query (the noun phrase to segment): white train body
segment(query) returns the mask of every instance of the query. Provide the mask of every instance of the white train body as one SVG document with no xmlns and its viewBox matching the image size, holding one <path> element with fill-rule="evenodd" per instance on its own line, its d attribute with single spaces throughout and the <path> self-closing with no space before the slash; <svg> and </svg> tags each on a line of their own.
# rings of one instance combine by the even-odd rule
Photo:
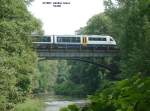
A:
<svg viewBox="0 0 150 111">
<path fill-rule="evenodd" d="M 66 45 L 71 47 L 75 47 L 75 48 L 80 46 L 89 47 L 97 47 L 112 46 L 116 46 L 116 42 L 111 36 L 97 35 L 50 35 L 50 36 L 49 35 L 41 37 L 40 38 L 39 40 L 39 36 L 38 38 L 37 36 L 38 40 L 36 40 L 32 43 L 43 44 L 53 44 L 55 46 L 62 47 L 66 46 Z"/>
</svg>

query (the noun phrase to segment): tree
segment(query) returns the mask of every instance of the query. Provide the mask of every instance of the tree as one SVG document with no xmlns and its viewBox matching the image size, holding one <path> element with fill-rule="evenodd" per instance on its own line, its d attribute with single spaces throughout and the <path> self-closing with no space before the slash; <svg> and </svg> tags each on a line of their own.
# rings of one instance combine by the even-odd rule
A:
<svg viewBox="0 0 150 111">
<path fill-rule="evenodd" d="M 35 18 L 31 15 L 27 9 L 27 5 L 25 0 L 0 0 L 0 11 L 1 9 L 0 16 L 0 76 L 1 74 L 0 82 L 0 86 L 1 90 L 0 95 L 0 110 L 4 111 L 8 111 L 12 109 L 16 103 L 23 101 L 24 97 L 30 93 L 32 88 L 32 80 L 34 76 L 35 72 L 34 70 L 36 66 L 36 56 L 33 52 L 31 48 L 32 44 L 30 36 L 32 32 L 41 30 L 41 25 L 40 21 Z"/>
<path fill-rule="evenodd" d="M 84 27 L 84 29 L 82 33 L 87 34 L 104 35 L 102 34 L 107 35 L 111 35 L 112 34 L 111 29 L 111 20 L 107 15 L 106 17 L 105 13 L 101 13 L 101 14 L 96 15 L 89 19 L 88 23 L 87 21 L 87 25 L 88 26 Z"/>
<path fill-rule="evenodd" d="M 42 92 L 46 93 L 51 92 L 49 93 L 53 92 L 53 88 L 55 85 L 58 73 L 57 64 L 58 66 L 58 61 L 42 61 L 38 63 L 38 69 L 36 77 L 36 83 L 37 83 L 35 87 L 34 92 L 39 91 L 37 92 Z"/>
<path fill-rule="evenodd" d="M 115 33 L 119 33 L 116 35 L 120 35 L 120 40 L 119 38 L 121 51 L 122 61 L 122 71 L 124 75 L 129 74 L 134 74 L 138 72 L 140 72 L 144 75 L 148 74 L 150 71 L 148 67 L 146 66 L 150 65 L 150 62 L 148 61 L 150 58 L 148 51 L 149 49 L 149 45 L 145 45 L 149 42 L 149 37 L 147 32 L 149 32 L 149 27 L 148 25 L 150 22 L 149 6 L 150 2 L 149 0 L 125 0 L 127 1 L 116 0 L 116 4 L 115 4 L 110 0 L 105 0 L 106 8 L 107 6 L 106 12 L 108 16 L 112 19 L 112 21 L 114 28 L 112 29 L 117 29 Z M 118 30 L 118 27 L 119 28 L 121 29 Z"/>
</svg>

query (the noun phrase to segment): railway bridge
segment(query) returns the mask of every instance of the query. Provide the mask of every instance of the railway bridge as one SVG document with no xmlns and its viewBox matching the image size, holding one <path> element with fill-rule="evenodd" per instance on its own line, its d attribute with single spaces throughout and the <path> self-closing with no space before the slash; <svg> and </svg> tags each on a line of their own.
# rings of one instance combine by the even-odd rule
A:
<svg viewBox="0 0 150 111">
<path fill-rule="evenodd" d="M 87 36 L 79 35 L 53 35 L 45 36 L 35 35 L 31 38 L 33 38 L 33 42 L 34 50 L 35 48 L 38 53 L 38 56 L 41 58 L 47 58 L 51 59 L 58 58 L 56 59 L 63 58 L 96 58 L 110 56 L 115 56 L 117 55 L 119 51 L 115 44 L 116 44 L 115 40 L 111 37 L 109 36 L 91 35 Z"/>
<path fill-rule="evenodd" d="M 69 60 L 76 60 L 89 63 L 95 65 L 99 67 L 102 67 L 108 70 L 113 73 L 117 72 L 119 72 L 115 70 L 117 69 L 113 67 L 115 66 L 111 64 L 107 65 L 100 64 L 95 62 L 91 61 L 91 58 L 95 58 L 110 57 L 118 56 L 119 54 L 119 48 L 106 47 L 100 48 L 89 48 L 81 45 L 81 46 L 77 48 L 69 47 L 71 46 L 66 44 L 65 46 L 61 47 L 56 46 L 56 44 L 52 44 L 36 42 L 37 43 L 33 43 L 33 48 L 37 53 L 38 57 L 40 58 L 39 61 L 42 60 L 56 60 L 60 59 Z"/>
</svg>

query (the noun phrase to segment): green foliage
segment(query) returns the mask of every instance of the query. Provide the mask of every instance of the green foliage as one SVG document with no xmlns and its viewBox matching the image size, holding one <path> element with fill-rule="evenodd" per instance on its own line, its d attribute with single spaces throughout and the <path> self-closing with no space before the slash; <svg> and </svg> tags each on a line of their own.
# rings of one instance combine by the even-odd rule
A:
<svg viewBox="0 0 150 111">
<path fill-rule="evenodd" d="M 68 105 L 68 109 L 70 109 L 72 111 L 79 111 L 79 108 L 74 104 L 70 104 L 72 105 Z"/>
<path fill-rule="evenodd" d="M 149 74 L 150 72 L 149 68 L 148 66 L 150 65 L 149 58 L 150 60 L 149 47 L 149 38 L 150 38 L 149 34 L 150 30 L 149 26 L 150 22 L 150 10 L 148 6 L 149 6 L 150 2 L 149 0 L 124 0 L 126 1 L 120 0 L 116 0 L 116 2 L 114 4 L 112 0 L 105 0 L 106 10 L 106 15 L 110 17 L 112 21 L 112 25 L 113 29 L 112 29 L 115 33 L 115 34 L 119 36 L 119 40 L 121 51 L 122 60 L 121 61 L 122 72 L 124 75 L 129 74 L 134 74 L 140 72 L 144 75 Z"/>
<path fill-rule="evenodd" d="M 54 88 L 55 93 L 59 95 L 76 96 L 84 96 L 85 94 L 84 89 L 85 89 L 83 85 L 79 85 L 74 83 L 70 81 L 66 81 L 60 84 L 57 84 Z"/>
<path fill-rule="evenodd" d="M 58 69 L 56 83 L 54 86 L 55 95 L 56 94 L 60 95 L 75 96 L 82 96 L 86 93 L 83 92 L 85 92 L 84 90 L 85 88 L 83 84 L 78 84 L 71 80 L 70 76 L 72 75 L 72 71 L 71 73 L 70 70 L 71 66 L 66 62 L 68 61 L 59 60 L 61 61 L 58 61 L 57 67 Z"/>
<path fill-rule="evenodd" d="M 69 77 L 69 78 L 72 82 L 76 84 L 83 85 L 85 88 L 83 90 L 85 93 L 85 95 L 90 94 L 91 94 L 96 91 L 96 89 L 100 88 L 99 87 L 100 79 L 99 71 L 98 67 L 91 65 L 90 65 L 86 63 L 78 63 L 81 61 L 79 61 L 70 63 L 71 65 L 70 73 L 71 73 Z"/>
<path fill-rule="evenodd" d="M 112 31 L 111 33 L 111 19 L 103 13 L 99 14 L 94 16 L 90 19 L 89 20 L 87 23 L 87 24 L 86 28 L 85 26 L 82 32 L 80 32 L 86 34 L 90 34 L 94 35 L 92 34 L 100 35 L 104 34 L 111 35 Z"/>
<path fill-rule="evenodd" d="M 27 100 L 23 103 L 17 104 L 16 108 L 15 106 L 15 111 L 42 111 L 43 110 L 43 106 L 42 102 L 37 99 L 35 100 L 31 100 L 29 99 Z"/>
<path fill-rule="evenodd" d="M 70 66 L 68 65 L 66 60 L 59 60 L 57 65 L 58 71 L 58 73 L 56 83 L 59 84 L 60 84 L 68 80 L 69 76 L 69 72 Z"/>
<path fill-rule="evenodd" d="M 58 73 L 57 64 L 59 63 L 56 61 L 42 61 L 38 63 L 38 67 L 35 79 L 34 93 L 37 93 L 42 92 L 47 93 L 48 91 L 51 92 L 53 91 L 53 88 L 56 82 L 56 80 Z"/>
<path fill-rule="evenodd" d="M 31 48 L 32 45 L 30 36 L 32 32 L 40 32 L 41 24 L 40 22 L 31 15 L 27 9 L 26 3 L 25 0 L 1 0 L 0 3 L 0 11 L 1 9 L 0 18 L 0 76 L 1 74 L 0 83 L 0 90 L 1 88 L 0 95 L 0 110 L 5 111 L 7 111 L 12 110 L 17 103 L 24 101 L 24 98 L 31 93 L 32 87 L 32 80 L 34 76 L 35 72 L 36 62 L 36 56 L 33 52 Z"/>
<path fill-rule="evenodd" d="M 60 111 L 79 111 L 79 109 L 75 104 L 71 104 L 66 107 L 61 108 Z"/>
<path fill-rule="evenodd" d="M 92 102 L 89 107 L 88 110 L 97 111 L 101 110 L 102 111 L 139 111 L 149 111 L 150 100 L 149 96 L 150 92 L 149 93 L 150 87 L 149 88 L 150 82 L 150 77 L 143 77 L 137 74 L 139 76 L 134 76 L 133 78 L 129 79 L 122 80 L 117 82 L 113 85 L 109 86 L 109 87 L 102 90 L 93 96 L 90 97 L 90 98 Z"/>
<path fill-rule="evenodd" d="M 91 65 L 84 63 L 80 63 L 80 61 L 75 62 L 69 61 L 67 63 L 63 63 L 59 62 L 60 63 L 58 68 L 58 75 L 56 83 L 57 83 L 54 88 L 56 94 L 68 95 L 73 96 L 84 96 L 88 94 L 91 94 L 96 91 L 96 90 L 99 86 L 100 78 L 99 74 L 98 70 L 99 71 L 98 67 L 95 67 Z"/>
<path fill-rule="evenodd" d="M 68 111 L 70 110 L 66 107 L 64 107 L 59 110 L 61 111 Z"/>
</svg>

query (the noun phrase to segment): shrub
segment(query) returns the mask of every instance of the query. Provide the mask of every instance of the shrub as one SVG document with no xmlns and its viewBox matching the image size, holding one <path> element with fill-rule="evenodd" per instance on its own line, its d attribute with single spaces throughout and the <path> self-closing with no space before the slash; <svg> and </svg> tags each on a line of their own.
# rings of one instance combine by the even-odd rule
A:
<svg viewBox="0 0 150 111">
<path fill-rule="evenodd" d="M 70 109 L 72 111 L 79 111 L 79 107 L 78 109 L 77 105 L 73 104 L 69 105 L 68 104 L 68 109 Z"/>
<path fill-rule="evenodd" d="M 66 107 L 61 108 L 60 111 L 79 111 L 79 109 L 75 104 L 71 104 Z"/>
<path fill-rule="evenodd" d="M 29 99 L 27 100 L 23 103 L 17 104 L 15 108 L 15 111 L 42 111 L 43 107 L 43 106 L 42 102 L 37 99 L 33 100 Z"/>
<path fill-rule="evenodd" d="M 71 111 L 66 107 L 64 107 L 59 110 L 61 111 Z"/>
</svg>

